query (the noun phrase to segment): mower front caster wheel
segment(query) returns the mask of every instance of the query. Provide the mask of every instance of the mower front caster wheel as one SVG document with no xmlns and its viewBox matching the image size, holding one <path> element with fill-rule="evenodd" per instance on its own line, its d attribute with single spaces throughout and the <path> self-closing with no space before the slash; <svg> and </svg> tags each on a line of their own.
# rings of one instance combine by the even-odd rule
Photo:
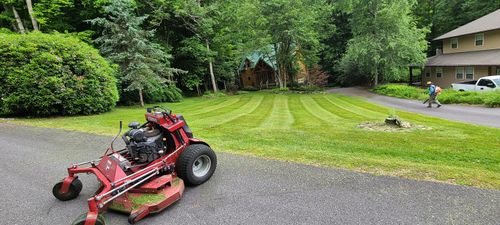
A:
<svg viewBox="0 0 500 225">
<path fill-rule="evenodd" d="M 81 215 L 71 224 L 74 225 L 84 225 L 86 221 L 87 215 L 87 213 L 85 213 Z M 99 214 L 96 219 L 95 225 L 104 225 L 106 224 L 103 216 Z"/>
<path fill-rule="evenodd" d="M 63 184 L 63 182 L 62 181 L 54 185 L 53 189 L 52 191 L 54 196 L 58 199 L 62 201 L 66 201 L 71 200 L 77 197 L 81 191 L 83 186 L 81 181 L 77 178 L 75 178 L 70 185 L 69 188 L 68 192 L 64 193 L 61 192 L 61 188 Z"/>
<path fill-rule="evenodd" d="M 175 168 L 178 176 L 188 185 L 192 186 L 201 184 L 210 179 L 214 172 L 216 168 L 217 162 L 217 158 L 215 152 L 211 148 L 206 145 L 200 144 L 192 144 L 187 147 L 181 154 L 177 160 Z"/>
</svg>

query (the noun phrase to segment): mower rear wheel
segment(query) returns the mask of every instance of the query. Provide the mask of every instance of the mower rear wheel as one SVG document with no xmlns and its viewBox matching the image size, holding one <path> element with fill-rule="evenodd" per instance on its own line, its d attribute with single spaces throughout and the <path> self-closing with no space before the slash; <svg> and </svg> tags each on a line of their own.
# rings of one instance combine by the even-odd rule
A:
<svg viewBox="0 0 500 225">
<path fill-rule="evenodd" d="M 200 144 L 192 144 L 187 147 L 181 154 L 177 160 L 175 168 L 178 176 L 188 185 L 195 186 L 203 183 L 210 179 L 214 172 L 216 168 L 217 162 L 217 158 L 215 152 L 211 148 L 206 145 Z"/>
<path fill-rule="evenodd" d="M 70 185 L 67 193 L 62 193 L 61 190 L 63 183 L 62 181 L 54 185 L 53 189 L 52 191 L 54 196 L 58 199 L 62 201 L 66 201 L 71 200 L 77 197 L 81 191 L 83 186 L 81 181 L 77 178 L 75 178 Z"/>
<path fill-rule="evenodd" d="M 87 213 L 85 213 L 81 215 L 71 224 L 74 225 L 84 225 L 87 217 Z M 95 224 L 96 225 L 104 225 L 106 224 L 103 216 L 99 214 L 97 217 Z"/>
</svg>

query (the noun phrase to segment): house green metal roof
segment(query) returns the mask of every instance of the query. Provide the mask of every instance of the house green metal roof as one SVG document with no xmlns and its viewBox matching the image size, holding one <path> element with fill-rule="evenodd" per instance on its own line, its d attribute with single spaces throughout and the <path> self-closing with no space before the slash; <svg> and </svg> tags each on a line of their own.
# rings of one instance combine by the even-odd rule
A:
<svg viewBox="0 0 500 225">
<path fill-rule="evenodd" d="M 260 60 L 261 60 L 269 66 L 275 70 L 277 70 L 276 65 L 275 52 L 274 48 L 270 46 L 269 48 L 270 50 L 268 54 L 266 51 L 263 51 L 267 49 L 263 49 L 255 51 L 243 58 L 241 63 L 240 64 L 239 69 L 240 71 L 244 70 L 245 66 L 245 60 L 249 60 L 250 64 L 250 68 L 255 68 L 255 67 Z"/>
</svg>

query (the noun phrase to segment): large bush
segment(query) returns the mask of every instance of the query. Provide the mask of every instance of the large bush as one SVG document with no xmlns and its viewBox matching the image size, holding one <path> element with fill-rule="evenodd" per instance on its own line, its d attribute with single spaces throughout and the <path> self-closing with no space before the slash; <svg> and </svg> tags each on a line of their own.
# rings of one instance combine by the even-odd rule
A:
<svg viewBox="0 0 500 225">
<path fill-rule="evenodd" d="M 116 85 L 115 70 L 104 58 L 99 55 L 97 50 L 76 38 L 61 34 L 45 34 L 36 32 L 24 35 L 18 34 L 0 34 L 0 114 L 37 116 L 60 115 L 90 114 L 108 111 L 114 106 L 118 99 L 118 94 Z"/>
</svg>

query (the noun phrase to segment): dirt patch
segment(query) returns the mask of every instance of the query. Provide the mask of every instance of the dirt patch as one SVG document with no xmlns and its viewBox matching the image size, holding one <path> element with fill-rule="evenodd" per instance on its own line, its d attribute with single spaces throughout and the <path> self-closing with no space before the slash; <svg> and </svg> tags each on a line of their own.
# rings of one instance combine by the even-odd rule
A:
<svg viewBox="0 0 500 225">
<path fill-rule="evenodd" d="M 360 124 L 356 127 L 366 130 L 374 131 L 395 132 L 403 132 L 419 130 L 431 130 L 432 128 L 421 125 L 410 124 L 409 122 L 402 122 L 400 128 L 399 126 L 389 125 L 383 122 L 365 122 Z"/>
</svg>

